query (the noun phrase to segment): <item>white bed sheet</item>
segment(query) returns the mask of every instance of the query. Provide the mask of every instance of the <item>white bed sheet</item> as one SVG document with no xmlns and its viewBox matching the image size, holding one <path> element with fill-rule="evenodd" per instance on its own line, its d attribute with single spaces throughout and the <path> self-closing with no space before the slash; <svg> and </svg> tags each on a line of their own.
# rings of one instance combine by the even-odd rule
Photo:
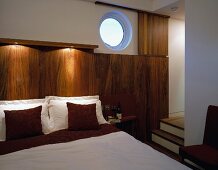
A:
<svg viewBox="0 0 218 170">
<path fill-rule="evenodd" d="M 54 144 L 42 146 L 37 147 L 16 152 L 5 155 L 0 156 L 0 169 L 3 170 L 188 170 L 189 168 L 185 166 L 163 154 L 153 149 L 149 146 L 140 142 L 131 136 L 124 132 L 116 132 L 102 136 L 83 139 L 66 143 Z"/>
</svg>

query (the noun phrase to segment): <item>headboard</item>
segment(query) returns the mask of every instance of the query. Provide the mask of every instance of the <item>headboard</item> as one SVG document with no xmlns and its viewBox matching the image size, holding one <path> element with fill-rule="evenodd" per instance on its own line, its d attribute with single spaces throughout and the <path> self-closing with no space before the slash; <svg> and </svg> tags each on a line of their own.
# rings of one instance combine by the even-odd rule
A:
<svg viewBox="0 0 218 170">
<path fill-rule="evenodd" d="M 168 57 L 153 56 L 110 54 L 99 54 L 87 52 L 75 49 L 55 47 L 39 46 L 5 45 L 0 45 L 0 100 L 6 100 L 36 98 L 42 98 L 47 95 L 70 96 L 93 95 L 107 96 L 123 94 L 130 95 L 134 95 L 136 104 L 135 113 L 138 117 L 139 121 L 138 128 L 138 136 L 140 140 L 145 140 L 148 130 L 159 127 L 159 119 L 168 115 Z"/>
</svg>

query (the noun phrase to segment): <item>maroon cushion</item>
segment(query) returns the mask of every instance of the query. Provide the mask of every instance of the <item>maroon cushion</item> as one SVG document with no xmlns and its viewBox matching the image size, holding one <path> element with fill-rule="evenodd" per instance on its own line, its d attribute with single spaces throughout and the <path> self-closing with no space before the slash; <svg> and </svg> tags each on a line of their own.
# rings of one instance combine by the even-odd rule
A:
<svg viewBox="0 0 218 170">
<path fill-rule="evenodd" d="M 40 106 L 38 107 L 25 110 L 4 110 L 5 114 L 6 132 L 6 140 L 9 140 L 23 138 L 32 136 L 41 135 L 42 134 L 41 115 L 42 106 Z"/>
<path fill-rule="evenodd" d="M 214 167 L 218 168 L 218 151 L 217 149 L 212 147 L 208 145 L 203 144 L 201 145 L 196 145 L 181 147 L 180 150 L 180 155 L 184 158 L 186 158 L 192 161 L 197 163 L 198 164 L 205 167 Z"/>
<path fill-rule="evenodd" d="M 68 129 L 71 130 L 88 130 L 99 129 L 99 124 L 96 115 L 96 104 L 83 105 L 70 103 L 67 102 L 68 112 Z"/>
<path fill-rule="evenodd" d="M 208 108 L 206 121 L 205 128 L 204 137 L 204 141 L 203 143 L 211 146 L 216 148 L 217 150 L 218 148 L 218 106 L 214 106 L 210 105 Z"/>
</svg>

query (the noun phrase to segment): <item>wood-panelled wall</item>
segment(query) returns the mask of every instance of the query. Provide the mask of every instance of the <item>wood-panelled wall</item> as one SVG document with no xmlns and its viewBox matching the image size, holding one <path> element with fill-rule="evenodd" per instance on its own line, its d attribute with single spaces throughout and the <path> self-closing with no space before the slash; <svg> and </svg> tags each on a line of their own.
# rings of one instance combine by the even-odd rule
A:
<svg viewBox="0 0 218 170">
<path fill-rule="evenodd" d="M 147 136 L 149 130 L 159 126 L 159 119 L 168 113 L 168 58 L 155 56 L 151 57 L 132 55 L 98 54 L 88 53 L 73 49 L 65 49 L 46 47 L 31 47 L 15 45 L 0 46 L 0 100 L 24 99 L 33 98 L 42 98 L 47 95 L 71 96 L 90 95 L 107 95 L 126 94 L 135 95 L 137 106 L 135 112 L 139 119 L 137 135 L 139 139 L 144 140 Z"/>
<path fill-rule="evenodd" d="M 168 17 L 153 14 L 144 12 L 139 12 L 138 15 L 138 53 L 141 55 L 154 55 L 167 56 L 168 54 Z"/>
</svg>

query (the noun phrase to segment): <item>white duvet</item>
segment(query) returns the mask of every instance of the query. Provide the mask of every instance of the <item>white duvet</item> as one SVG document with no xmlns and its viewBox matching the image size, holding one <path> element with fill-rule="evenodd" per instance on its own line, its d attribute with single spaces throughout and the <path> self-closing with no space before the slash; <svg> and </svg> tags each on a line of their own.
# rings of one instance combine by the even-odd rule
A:
<svg viewBox="0 0 218 170">
<path fill-rule="evenodd" d="M 37 147 L 16 152 L 5 155 L 0 156 L 0 170 L 185 170 L 189 168 L 144 144 L 124 132 L 117 132 L 102 136 L 89 138 L 66 143 L 54 144 L 42 146 Z"/>
</svg>

